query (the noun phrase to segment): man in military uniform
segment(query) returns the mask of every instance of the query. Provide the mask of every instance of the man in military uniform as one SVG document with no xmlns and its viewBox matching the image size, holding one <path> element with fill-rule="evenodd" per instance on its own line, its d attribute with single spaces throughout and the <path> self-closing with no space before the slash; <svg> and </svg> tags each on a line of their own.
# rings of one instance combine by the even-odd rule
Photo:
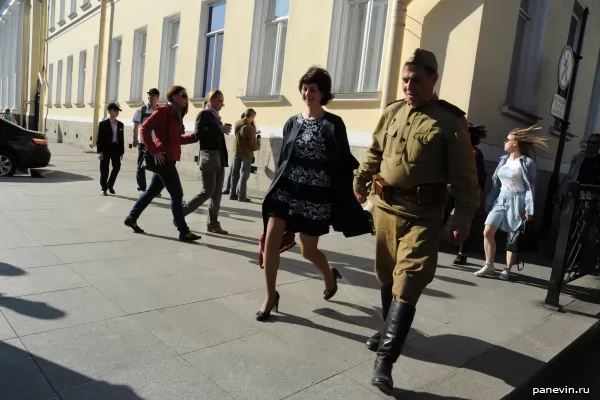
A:
<svg viewBox="0 0 600 400">
<path fill-rule="evenodd" d="M 373 350 L 377 349 L 372 384 L 389 394 L 393 391 L 392 368 L 399 356 L 412 323 L 417 302 L 424 289 L 434 278 L 438 256 L 438 245 L 442 230 L 442 220 L 446 201 L 447 185 L 451 184 L 455 197 L 454 240 L 460 244 L 468 237 L 471 220 L 479 204 L 480 196 L 475 165 L 464 112 L 447 102 L 439 100 L 433 89 L 438 79 L 436 56 L 428 51 L 418 48 L 404 66 L 402 76 L 405 98 L 387 106 L 375 130 L 371 147 L 367 151 L 366 159 L 355 172 L 354 189 L 357 199 L 363 204 L 366 200 L 368 183 L 373 182 L 369 199 L 375 204 L 374 215 L 376 238 L 375 271 L 381 286 L 382 307 L 385 324 L 383 331 L 374 335 L 366 344 Z"/>
</svg>

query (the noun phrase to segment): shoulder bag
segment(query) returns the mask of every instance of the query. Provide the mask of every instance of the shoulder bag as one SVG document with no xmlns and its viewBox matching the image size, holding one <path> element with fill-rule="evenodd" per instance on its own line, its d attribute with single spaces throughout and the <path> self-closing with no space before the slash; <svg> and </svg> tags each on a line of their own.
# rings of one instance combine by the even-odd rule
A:
<svg viewBox="0 0 600 400">
<path fill-rule="evenodd" d="M 161 172 L 167 167 L 168 161 L 165 153 L 165 162 L 161 165 L 157 164 L 155 159 L 153 155 L 149 151 L 146 146 L 144 156 L 144 168 L 149 171 L 156 173 Z M 167 112 L 167 132 L 165 144 L 165 148 L 168 149 L 169 139 L 170 134 L 169 119 Z"/>
<path fill-rule="evenodd" d="M 524 221 L 515 232 L 509 233 L 507 237 L 506 250 L 511 252 L 517 254 L 518 260 L 517 264 L 523 263 L 523 267 L 518 269 L 520 270 L 524 267 L 524 263 L 522 260 L 522 255 L 523 253 L 536 251 L 536 243 L 534 235 L 532 222 Z"/>
</svg>

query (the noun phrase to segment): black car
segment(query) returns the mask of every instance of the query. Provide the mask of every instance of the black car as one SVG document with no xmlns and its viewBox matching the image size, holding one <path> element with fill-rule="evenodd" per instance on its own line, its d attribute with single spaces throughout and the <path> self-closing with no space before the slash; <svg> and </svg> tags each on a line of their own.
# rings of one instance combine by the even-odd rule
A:
<svg viewBox="0 0 600 400">
<path fill-rule="evenodd" d="M 38 132 L 28 130 L 4 119 L 0 118 L 0 177 L 14 175 L 17 169 L 42 168 L 48 166 L 51 156 L 47 140 L 46 135 Z"/>
</svg>

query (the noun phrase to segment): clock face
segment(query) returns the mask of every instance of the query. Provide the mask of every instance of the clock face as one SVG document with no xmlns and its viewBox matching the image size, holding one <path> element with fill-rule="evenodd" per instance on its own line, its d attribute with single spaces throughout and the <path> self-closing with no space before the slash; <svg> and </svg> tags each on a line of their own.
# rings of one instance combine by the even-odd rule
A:
<svg viewBox="0 0 600 400">
<path fill-rule="evenodd" d="M 572 50 L 568 45 L 563 51 L 560 58 L 559 63 L 558 76 L 558 80 L 561 90 L 565 90 L 570 84 L 573 72 L 574 64 L 574 55 Z"/>
</svg>

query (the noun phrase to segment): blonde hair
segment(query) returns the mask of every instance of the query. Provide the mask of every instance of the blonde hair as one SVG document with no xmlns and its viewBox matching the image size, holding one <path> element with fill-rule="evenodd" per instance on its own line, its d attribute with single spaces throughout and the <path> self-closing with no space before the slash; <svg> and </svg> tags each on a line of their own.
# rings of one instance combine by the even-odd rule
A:
<svg viewBox="0 0 600 400">
<path fill-rule="evenodd" d="M 525 128 L 516 128 L 509 132 L 509 135 L 513 136 L 519 147 L 519 151 L 523 154 L 531 158 L 535 158 L 535 147 L 548 148 L 547 141 L 550 138 L 540 133 L 536 132 L 543 128 L 535 125 Z"/>
<path fill-rule="evenodd" d="M 208 104 L 214 97 L 219 95 L 223 95 L 223 94 L 220 90 L 216 89 L 212 90 L 211 90 L 208 94 L 205 101 L 204 100 L 203 107 L 205 108 Z"/>
</svg>

